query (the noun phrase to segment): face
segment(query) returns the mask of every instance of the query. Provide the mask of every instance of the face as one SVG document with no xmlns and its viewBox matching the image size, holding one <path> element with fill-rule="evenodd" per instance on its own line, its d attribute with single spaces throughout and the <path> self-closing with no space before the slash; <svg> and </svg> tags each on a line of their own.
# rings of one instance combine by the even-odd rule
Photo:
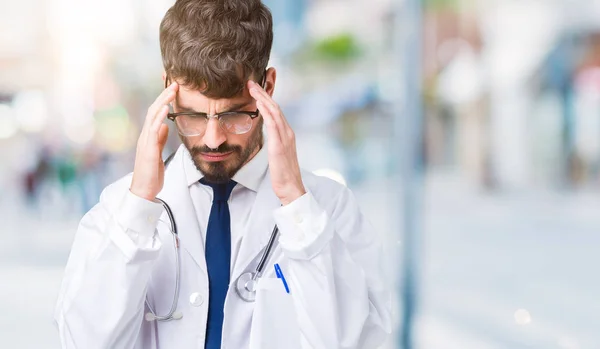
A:
<svg viewBox="0 0 600 349">
<path fill-rule="evenodd" d="M 203 135 L 195 136 L 180 136 L 184 144 L 190 153 L 196 167 L 203 175 L 207 181 L 215 183 L 224 183 L 230 180 L 238 170 L 253 158 L 263 145 L 262 115 L 252 120 L 252 128 L 245 134 L 234 134 L 227 132 L 219 125 L 219 121 L 215 118 L 211 118 L 206 125 L 206 130 Z M 241 95 L 230 99 L 211 99 L 204 96 L 199 91 L 190 89 L 180 85 L 178 94 L 173 105 L 174 112 L 190 111 L 206 113 L 212 115 L 226 111 L 257 111 L 256 102 L 250 95 L 247 86 Z M 267 71 L 266 90 L 272 95 L 275 75 L 272 68 Z"/>
</svg>

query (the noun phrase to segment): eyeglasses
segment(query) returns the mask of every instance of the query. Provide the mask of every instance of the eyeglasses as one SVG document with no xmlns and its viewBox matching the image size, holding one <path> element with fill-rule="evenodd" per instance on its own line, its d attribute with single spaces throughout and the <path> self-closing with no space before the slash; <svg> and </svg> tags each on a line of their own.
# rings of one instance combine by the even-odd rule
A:
<svg viewBox="0 0 600 349">
<path fill-rule="evenodd" d="M 168 113 L 167 118 L 174 122 L 178 130 L 179 134 L 185 137 L 202 136 L 205 132 L 209 121 L 213 118 L 217 120 L 222 130 L 228 133 L 237 135 L 244 134 L 250 131 L 253 124 L 253 120 L 259 116 L 259 109 L 255 111 L 230 111 L 218 113 L 211 115 L 200 112 L 180 112 L 176 113 L 172 112 Z M 261 84 L 264 88 L 264 83 L 266 79 L 266 71 Z M 165 85 L 168 86 L 168 77 L 165 81 Z"/>
<path fill-rule="evenodd" d="M 243 134 L 248 132 L 252 128 L 253 120 L 259 116 L 259 110 L 253 112 L 247 111 L 239 111 L 225 112 L 209 115 L 205 113 L 193 112 L 169 113 L 167 117 L 175 123 L 180 134 L 187 137 L 204 135 L 208 122 L 213 118 L 217 119 L 221 128 L 226 132 L 233 134 Z"/>
</svg>

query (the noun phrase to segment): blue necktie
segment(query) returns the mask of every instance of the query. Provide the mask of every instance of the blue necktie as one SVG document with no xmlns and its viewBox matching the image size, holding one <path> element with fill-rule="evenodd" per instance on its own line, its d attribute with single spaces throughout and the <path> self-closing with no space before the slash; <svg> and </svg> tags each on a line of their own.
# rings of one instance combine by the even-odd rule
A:
<svg viewBox="0 0 600 349">
<path fill-rule="evenodd" d="M 213 200 L 206 233 L 205 251 L 205 255 L 209 281 L 209 298 L 208 317 L 206 331 L 205 349 L 221 349 L 222 330 L 224 315 L 224 304 L 229 284 L 230 276 L 231 237 L 230 224 L 230 213 L 227 201 L 228 200 L 232 190 L 237 183 L 231 179 L 228 183 L 219 184 L 209 183 L 201 179 L 200 182 L 213 188 Z"/>
</svg>

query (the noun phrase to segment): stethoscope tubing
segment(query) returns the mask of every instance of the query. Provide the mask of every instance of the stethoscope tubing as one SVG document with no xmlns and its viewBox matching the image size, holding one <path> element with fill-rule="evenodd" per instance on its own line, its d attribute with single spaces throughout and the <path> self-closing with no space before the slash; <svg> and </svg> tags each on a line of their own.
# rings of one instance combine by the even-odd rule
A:
<svg viewBox="0 0 600 349">
<path fill-rule="evenodd" d="M 256 275 L 255 279 L 261 277 L 263 272 L 265 268 L 265 265 L 272 251 L 271 251 L 279 232 L 278 226 L 276 225 L 275 225 L 272 232 L 269 240 L 267 244 L 266 249 L 261 258 L 255 270 Z"/>
<path fill-rule="evenodd" d="M 183 315 L 174 316 L 177 310 L 178 301 L 180 290 L 180 269 L 179 246 L 179 240 L 177 228 L 173 213 L 169 205 L 164 200 L 157 198 L 161 203 L 166 212 L 170 222 L 170 227 L 174 242 L 176 264 L 175 271 L 176 275 L 175 290 L 171 308 L 167 314 L 163 316 L 158 315 L 157 314 L 146 298 L 146 305 L 150 311 L 148 320 L 167 321 L 176 319 L 180 319 Z M 279 233 L 278 225 L 275 225 L 268 242 L 265 250 L 260 259 L 254 272 L 250 272 L 252 281 L 255 281 L 262 276 L 267 262 L 270 256 L 277 237 Z M 236 280 L 236 292 L 241 299 L 247 302 L 253 302 L 255 299 L 244 296 L 240 290 L 237 284 L 239 277 Z M 254 290 L 249 290 L 245 284 L 244 288 L 253 295 L 256 291 Z"/>
<path fill-rule="evenodd" d="M 155 198 L 160 201 L 168 216 L 170 221 L 170 226 L 172 234 L 175 251 L 175 257 L 176 263 L 175 272 L 176 274 L 174 295 L 171 308 L 167 314 L 163 316 L 157 315 L 155 311 L 148 301 L 146 298 L 146 304 L 149 309 L 152 316 L 151 320 L 164 321 L 169 321 L 175 319 L 174 315 L 177 309 L 179 295 L 180 283 L 180 271 L 179 248 L 179 241 L 177 228 L 173 213 L 169 205 L 163 200 L 159 198 Z M 176 318 L 180 318 L 179 316 Z"/>
</svg>

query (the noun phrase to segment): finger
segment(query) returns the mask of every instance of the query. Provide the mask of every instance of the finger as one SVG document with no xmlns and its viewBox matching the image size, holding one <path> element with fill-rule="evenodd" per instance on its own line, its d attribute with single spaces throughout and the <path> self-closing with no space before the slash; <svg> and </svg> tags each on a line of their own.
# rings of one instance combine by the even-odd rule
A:
<svg viewBox="0 0 600 349">
<path fill-rule="evenodd" d="M 154 132 L 158 132 L 162 126 L 164 121 L 168 115 L 169 109 L 167 105 L 163 105 L 161 109 L 158 112 L 156 116 L 151 125 L 151 131 Z"/>
<path fill-rule="evenodd" d="M 276 128 L 277 128 L 280 140 L 286 144 L 293 138 L 293 131 L 287 122 L 280 109 L 278 108 L 275 109 L 271 107 L 266 107 L 268 116 L 272 121 Z M 256 101 L 258 106 L 258 103 L 262 104 L 264 109 L 264 104 L 261 100 L 261 102 Z"/>
<path fill-rule="evenodd" d="M 176 82 L 174 82 L 162 92 L 156 99 L 153 104 L 149 107 L 146 121 L 151 125 L 153 121 L 158 115 L 157 115 L 161 108 L 161 107 L 170 103 L 175 99 L 176 93 L 178 86 Z"/>
<path fill-rule="evenodd" d="M 167 125 L 163 124 L 162 124 L 158 132 L 158 142 L 161 153 L 162 153 L 164 147 L 167 141 L 168 137 L 168 133 L 169 129 Z"/>
<path fill-rule="evenodd" d="M 176 96 L 176 93 L 178 89 L 178 86 L 176 82 L 174 82 L 166 89 L 162 92 L 156 100 L 155 103 L 156 110 L 155 115 L 162 106 L 167 105 L 174 101 Z"/>
<path fill-rule="evenodd" d="M 257 100 L 257 106 L 259 102 L 263 104 L 270 113 L 273 121 L 278 129 L 279 139 L 280 142 L 286 141 L 286 144 L 293 142 L 295 137 L 292 129 L 279 106 L 265 90 L 258 84 L 251 80 L 250 80 L 248 85 L 251 96 Z"/>
<path fill-rule="evenodd" d="M 178 90 L 178 86 L 177 82 L 172 82 L 167 88 L 163 90 L 159 96 L 158 96 L 156 101 L 157 101 L 161 104 L 163 104 L 168 101 L 173 99 L 173 98 L 175 94 Z"/>
<path fill-rule="evenodd" d="M 261 86 L 250 80 L 251 81 L 250 86 L 251 86 L 250 90 L 249 90 L 252 97 L 258 101 L 261 101 L 267 107 L 271 110 L 274 111 L 278 108 L 276 103 L 271 97 Z"/>
<path fill-rule="evenodd" d="M 273 116 L 275 123 L 280 127 L 280 131 L 288 133 L 291 129 L 281 110 L 279 106 L 265 90 L 256 83 L 252 82 L 251 86 L 253 86 L 250 90 L 251 96 L 257 100 L 262 102 L 269 110 Z"/>
<path fill-rule="evenodd" d="M 268 138 L 274 142 L 281 144 L 281 138 L 279 129 L 277 125 L 274 121 L 273 117 L 271 113 L 264 105 L 261 101 L 257 101 L 257 107 L 262 115 L 266 125 Z"/>
</svg>

